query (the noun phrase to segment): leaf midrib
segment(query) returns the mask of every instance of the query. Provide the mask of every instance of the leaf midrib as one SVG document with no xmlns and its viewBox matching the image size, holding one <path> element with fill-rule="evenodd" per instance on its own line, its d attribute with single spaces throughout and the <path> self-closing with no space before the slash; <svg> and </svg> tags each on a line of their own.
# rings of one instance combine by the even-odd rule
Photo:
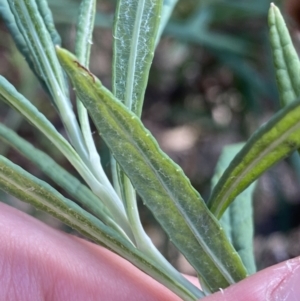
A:
<svg viewBox="0 0 300 301">
<path fill-rule="evenodd" d="M 142 17 L 143 15 L 145 3 L 146 0 L 139 0 L 138 2 L 138 6 L 135 20 L 134 25 L 133 33 L 131 41 L 132 41 L 130 49 L 130 53 L 128 62 L 127 79 L 126 85 L 125 98 L 124 102 L 128 108 L 132 111 L 133 109 L 133 97 L 134 83 L 136 80 L 135 73 L 138 55 L 137 56 L 138 49 L 141 24 L 143 19 Z"/>
<path fill-rule="evenodd" d="M 252 168 L 256 166 L 259 161 L 264 159 L 268 153 L 272 151 L 280 144 L 291 134 L 298 128 L 300 128 L 300 121 L 286 131 L 282 133 L 280 137 L 270 144 L 261 152 L 259 154 L 248 166 L 240 175 L 236 177 L 236 178 L 232 183 L 232 184 L 225 194 L 224 194 L 219 203 L 220 204 L 215 212 L 215 216 L 219 216 L 220 211 L 223 207 L 227 199 L 235 188 L 236 188 L 240 181 L 240 179 L 243 179 L 246 175 Z M 264 135 L 264 136 L 268 134 L 269 132 Z M 254 143 L 257 142 L 256 140 Z M 260 138 L 263 139 L 263 137 Z"/>
<path fill-rule="evenodd" d="M 218 266 L 219 270 L 225 279 L 230 283 L 235 283 L 234 279 L 231 276 L 226 270 L 220 262 L 218 258 L 214 254 L 207 245 L 197 230 L 194 226 L 192 221 L 190 221 L 189 217 L 182 208 L 182 207 L 179 201 L 172 202 L 178 210 L 180 214 L 186 222 L 189 228 L 194 235 L 195 238 L 209 258 L 214 262 L 216 266 Z M 150 168 L 153 174 L 155 175 L 163 189 L 167 192 L 167 194 L 171 200 L 177 200 L 177 199 L 172 192 L 164 182 L 161 178 L 160 174 L 156 170 L 151 163 L 149 159 L 144 153 L 144 152 L 135 141 L 134 139 L 131 139 L 131 135 L 129 135 L 126 129 L 123 125 L 118 118 L 114 118 L 114 114 L 113 109 L 111 109 L 109 105 L 106 105 L 109 110 L 110 116 L 120 127 L 127 138 L 138 150 L 144 160 Z M 164 154 L 162 155 L 168 160 L 171 160 Z M 139 121 L 138 117 L 134 116 L 138 121 Z M 202 200 L 197 199 L 198 202 Z"/>
</svg>

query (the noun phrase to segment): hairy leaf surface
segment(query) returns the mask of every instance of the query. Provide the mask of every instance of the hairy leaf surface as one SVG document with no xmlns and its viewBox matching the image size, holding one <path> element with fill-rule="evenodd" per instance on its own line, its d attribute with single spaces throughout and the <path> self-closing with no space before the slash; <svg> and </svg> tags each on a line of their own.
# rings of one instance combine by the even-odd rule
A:
<svg viewBox="0 0 300 301">
<path fill-rule="evenodd" d="M 68 199 L 64 197 L 58 192 L 46 183 L 38 179 L 10 161 L 2 156 L 0 156 L 0 189 L 34 206 L 38 209 L 45 211 L 73 228 L 86 237 L 89 238 L 98 244 L 102 245 L 123 257 L 173 291 L 185 300 L 190 301 L 194 301 L 203 296 L 200 292 L 196 295 L 184 289 L 159 266 L 146 257 L 129 242 L 112 229 Z"/>
<path fill-rule="evenodd" d="M 273 54 L 273 58 L 276 74 L 276 78 L 279 92 L 282 106 L 284 106 L 290 103 L 300 97 L 300 63 L 297 52 L 293 45 L 290 35 L 283 18 L 278 8 L 272 3 L 269 12 L 269 19 L 268 17 L 270 32 L 270 38 L 272 49 Z"/>
<path fill-rule="evenodd" d="M 239 152 L 226 170 L 213 191 L 210 199 L 208 205 L 214 215 L 219 219 L 226 209 L 236 197 L 256 179 L 271 166 L 289 155 L 300 146 L 300 101 L 295 101 L 281 110 L 255 132 L 240 152 Z"/>
<path fill-rule="evenodd" d="M 114 195 L 103 186 L 91 172 L 77 153 L 63 136 L 59 133 L 48 119 L 32 104 L 11 85 L 4 77 L 0 76 L 0 98 L 22 114 L 25 118 L 44 134 L 64 155 L 80 174 L 92 190 L 105 204 L 109 209 L 112 214 L 116 217 L 116 221 L 121 225 L 124 231 L 130 236 L 131 232 L 127 219 L 125 215 L 125 211 L 119 199 L 119 203 L 112 202 L 112 198 Z"/>
<path fill-rule="evenodd" d="M 162 0 L 119 0 L 116 11 L 114 29 L 114 50 L 113 73 L 113 91 L 116 97 L 122 101 L 127 107 L 137 115 L 140 116 L 144 99 L 144 95 L 147 84 L 149 72 L 154 53 L 156 39 L 161 17 Z"/>
<path fill-rule="evenodd" d="M 253 245 L 253 222 L 252 195 L 255 187 L 255 183 L 253 183 L 239 195 L 233 203 L 226 210 L 220 220 L 222 226 L 229 239 L 240 256 L 249 274 L 252 274 L 256 272 Z M 234 157 L 241 149 L 245 143 L 239 143 L 224 147 L 217 164 L 212 181 L 212 187 L 214 187 Z"/>
<path fill-rule="evenodd" d="M 68 192 L 71 196 L 88 209 L 97 217 L 107 225 L 118 231 L 124 235 L 123 230 L 113 220 L 109 211 L 89 189 L 76 178 L 58 164 L 48 155 L 35 147 L 24 139 L 19 136 L 12 130 L 11 130 L 4 125 L 0 123 L 0 139 L 3 140 L 27 158 L 49 177 L 58 185 Z"/>
<path fill-rule="evenodd" d="M 139 118 L 125 107 L 110 91 L 106 89 L 96 77 L 79 64 L 75 56 L 63 49 L 57 48 L 57 53 L 63 67 L 70 77 L 78 95 L 88 110 L 98 130 L 109 147 L 117 161 L 121 166 L 146 204 L 152 211 L 169 236 L 171 240 L 207 282 L 210 290 L 215 291 L 242 279 L 246 276 L 246 271 L 239 257 L 227 239 L 218 222 L 209 211 L 198 192 L 193 188 L 180 167 L 173 162 L 168 156 L 161 151 L 156 141 L 148 130 L 144 127 Z"/>
</svg>

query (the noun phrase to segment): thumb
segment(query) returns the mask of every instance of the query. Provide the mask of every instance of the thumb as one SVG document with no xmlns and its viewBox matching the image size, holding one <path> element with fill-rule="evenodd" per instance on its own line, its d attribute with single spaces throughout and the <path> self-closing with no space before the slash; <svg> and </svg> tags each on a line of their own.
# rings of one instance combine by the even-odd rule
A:
<svg viewBox="0 0 300 301">
<path fill-rule="evenodd" d="M 300 300 L 300 257 L 290 260 L 284 262 L 261 271 L 234 285 L 225 290 L 223 290 L 204 299 L 206 301 L 242 300 L 243 301 L 266 301 L 264 300 L 273 301 L 281 300 L 288 301 L 293 301 Z"/>
</svg>

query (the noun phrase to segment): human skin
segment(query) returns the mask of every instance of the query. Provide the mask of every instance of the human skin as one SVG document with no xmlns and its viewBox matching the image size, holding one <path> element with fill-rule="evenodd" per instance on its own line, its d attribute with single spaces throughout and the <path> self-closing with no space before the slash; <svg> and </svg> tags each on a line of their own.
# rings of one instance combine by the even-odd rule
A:
<svg viewBox="0 0 300 301">
<path fill-rule="evenodd" d="M 0 202 L 0 301 L 80 301 L 84 300 L 93 301 L 106 300 L 113 301 L 117 300 L 144 301 L 179 301 L 180 299 L 167 289 L 123 259 L 109 251 L 94 244 L 51 228 L 40 221 Z M 300 300 L 300 257 L 264 270 L 226 289 L 203 299 L 205 301 L 233 300 L 254 301 L 291 301 Z M 192 282 L 197 283 L 196 279 L 190 278 Z"/>
</svg>

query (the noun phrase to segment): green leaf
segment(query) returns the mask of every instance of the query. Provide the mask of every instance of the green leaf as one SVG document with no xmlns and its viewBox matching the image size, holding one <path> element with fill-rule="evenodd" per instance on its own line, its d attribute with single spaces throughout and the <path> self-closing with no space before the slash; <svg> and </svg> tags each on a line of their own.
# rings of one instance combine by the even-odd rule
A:
<svg viewBox="0 0 300 301">
<path fill-rule="evenodd" d="M 39 75 L 45 82 L 52 96 L 71 141 L 76 150 L 85 161 L 88 163 L 87 154 L 78 123 L 75 115 L 72 109 L 71 103 L 68 97 L 68 89 L 63 72 L 56 57 L 55 50 L 50 34 L 37 5 L 35 0 L 8 0 L 12 12 L 19 30 L 21 33 L 27 46 L 34 65 Z M 44 7 L 43 12 L 43 16 L 48 15 L 48 9 Z M 46 20 L 49 28 L 49 20 L 49 16 Z M 41 2 L 38 7 L 43 7 Z M 51 32 L 53 35 L 53 30 Z"/>
<path fill-rule="evenodd" d="M 39 76 L 43 78 L 55 100 L 57 97 L 57 93 L 61 90 L 65 91 L 66 87 L 62 71 L 55 55 L 54 46 L 51 37 L 39 11 L 37 4 L 34 0 L 23 1 L 21 0 L 9 0 L 7 1 L 14 16 L 16 24 L 26 44 L 36 69 L 39 73 Z"/>
<path fill-rule="evenodd" d="M 82 0 L 79 10 L 79 15 L 76 34 L 76 47 L 75 51 L 80 63 L 87 68 L 89 66 L 90 54 L 91 47 L 92 41 L 92 34 L 94 26 L 94 21 L 96 9 L 96 0 Z M 111 185 L 103 169 L 100 161 L 100 157 L 96 148 L 94 141 L 87 111 L 78 97 L 76 100 L 77 105 L 77 109 L 84 141 L 88 152 L 89 162 L 90 162 L 89 166 L 95 175 L 101 182 L 107 186 L 111 186 Z"/>
<path fill-rule="evenodd" d="M 185 300 L 191 301 L 196 300 L 200 297 L 203 296 L 199 290 L 197 296 L 186 290 L 166 273 L 160 266 L 158 266 L 136 249 L 125 239 L 112 229 L 103 224 L 102 222 L 87 212 L 71 201 L 64 197 L 49 185 L 33 176 L 21 168 L 0 155 L 0 188 L 6 192 L 36 207 L 36 208 L 47 212 L 73 228 L 86 237 L 118 254 L 132 263 L 140 269 L 154 278 L 177 294 Z"/>
<path fill-rule="evenodd" d="M 25 41 L 17 26 L 13 15 L 7 2 L 8 1 L 1 1 L 0 4 L 0 14 L 11 34 L 18 48 L 28 61 L 33 65 L 32 61 L 29 55 L 28 56 L 29 51 Z"/>
<path fill-rule="evenodd" d="M 88 67 L 90 58 L 91 45 L 93 44 L 92 40 L 92 36 L 94 27 L 95 16 L 96 10 L 96 0 L 82 0 L 79 8 L 78 19 L 76 30 L 76 39 L 75 52 L 78 59 L 80 63 L 86 67 Z"/>
<path fill-rule="evenodd" d="M 300 64 L 298 54 L 293 45 L 290 35 L 283 18 L 278 8 L 273 4 L 271 4 L 268 20 L 269 21 L 270 35 L 271 47 L 272 45 L 273 58 L 276 74 L 276 78 L 280 96 L 282 107 L 290 103 L 300 97 Z"/>
<path fill-rule="evenodd" d="M 155 49 L 155 45 L 153 37 L 156 37 L 160 21 L 160 13 L 162 0 L 133 0 L 135 1 L 119 0 L 116 11 L 114 28 L 113 89 L 115 96 L 119 99 L 132 111 L 138 115 L 142 114 L 141 113 L 149 71 Z M 111 161 L 114 184 L 124 203 L 128 219 L 132 229 L 138 249 L 151 258 L 159 260 L 161 265 L 172 274 L 177 272 L 166 260 L 155 247 L 145 232 L 140 220 L 136 198 L 136 193 L 130 181 L 118 164 L 114 164 L 114 159 L 112 156 Z"/>
<path fill-rule="evenodd" d="M 11 11 L 7 1 L 0 1 L 0 14 L 6 25 L 18 49 L 22 54 L 25 58 L 29 66 L 35 75 L 36 75 L 45 91 L 48 93 L 50 93 L 46 84 L 43 78 L 40 76 L 39 71 L 36 67 L 36 66 L 33 59 L 30 54 L 30 50 L 27 45 L 23 37 L 23 36 L 19 30 L 17 24 L 16 24 L 14 16 Z"/>
<path fill-rule="evenodd" d="M 161 16 L 161 19 L 159 28 L 156 41 L 156 45 L 159 43 L 161 36 L 169 20 L 176 5 L 178 1 L 179 0 L 164 0 L 163 5 Z"/>
<path fill-rule="evenodd" d="M 131 239 L 132 237 L 130 227 L 128 223 L 123 205 L 112 189 L 110 191 L 107 186 L 100 183 L 76 152 L 64 137 L 60 134 L 58 132 L 47 118 L 33 105 L 10 84 L 4 77 L 0 76 L 0 98 L 22 114 L 25 118 L 44 134 L 61 152 L 69 161 L 79 173 L 89 186 L 94 193 L 103 201 L 115 219 Z"/>
<path fill-rule="evenodd" d="M 51 123 L 34 105 L 15 89 L 15 87 L 8 82 L 3 76 L 0 76 L 0 98 L 8 104 L 15 109 L 21 114 L 32 124 L 38 129 L 60 150 L 70 161 L 74 167 L 78 170 L 81 175 L 87 182 L 91 182 L 92 177 L 90 172 L 85 166 L 81 159 L 64 137 L 58 133 L 58 132 Z"/>
<path fill-rule="evenodd" d="M 236 197 L 256 179 L 271 166 L 289 155 L 300 146 L 300 101 L 295 101 L 281 110 L 276 114 L 265 124 L 258 129 L 251 137 L 243 148 L 237 155 L 226 170 L 218 183 L 214 189 L 210 198 L 208 205 L 212 213 L 219 219 L 226 209 Z"/>
<path fill-rule="evenodd" d="M 52 41 L 54 45 L 61 45 L 61 40 L 60 36 L 55 27 L 51 10 L 49 8 L 47 0 L 40 0 L 36 1 L 39 11 L 47 29 L 51 37 Z"/>
<path fill-rule="evenodd" d="M 160 23 L 162 4 L 163 0 L 119 0 L 115 14 L 114 33 L 114 43 L 113 48 L 114 52 L 113 61 L 113 94 L 120 100 L 132 111 L 140 117 L 144 99 L 144 95 L 147 84 L 149 72 L 153 57 L 155 48 L 155 43 Z"/>
<path fill-rule="evenodd" d="M 220 222 L 227 236 L 240 256 L 249 274 L 255 274 L 256 270 L 253 247 L 253 219 L 252 198 L 252 194 L 255 187 L 255 183 L 253 183 L 239 195 L 236 199 L 227 209 L 220 220 Z M 214 187 L 236 154 L 240 151 L 244 144 L 243 143 L 226 146 L 223 150 L 216 167 L 214 176 L 212 180 L 212 187 Z"/>
<path fill-rule="evenodd" d="M 109 211 L 90 190 L 77 179 L 59 165 L 49 156 L 45 153 L 39 150 L 4 125 L 0 123 L 0 138 L 26 157 L 58 185 L 63 188 L 66 192 L 89 210 L 107 225 L 113 228 L 126 237 L 122 229 L 113 220 Z"/>
<path fill-rule="evenodd" d="M 74 56 L 66 50 L 57 48 L 57 53 L 63 67 L 70 77 L 76 92 L 87 108 L 98 130 L 109 147 L 117 161 L 130 179 L 139 194 L 168 234 L 171 240 L 195 268 L 200 275 L 206 280 L 211 291 L 216 291 L 240 280 L 246 276 L 246 272 L 239 257 L 227 239 L 218 222 L 210 212 L 199 194 L 191 185 L 180 167 L 173 162 L 168 156 L 161 151 L 157 143 L 149 131 L 145 129 L 139 118 L 129 110 L 105 88 L 97 78 L 79 64 Z"/>
</svg>

